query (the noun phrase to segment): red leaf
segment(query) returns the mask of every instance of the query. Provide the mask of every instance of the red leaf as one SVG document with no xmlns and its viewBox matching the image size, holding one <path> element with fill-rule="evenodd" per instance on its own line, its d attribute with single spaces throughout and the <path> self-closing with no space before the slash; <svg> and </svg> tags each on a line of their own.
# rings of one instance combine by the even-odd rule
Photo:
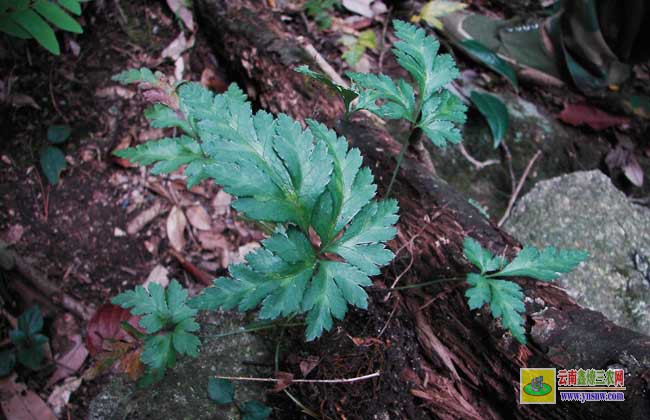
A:
<svg viewBox="0 0 650 420">
<path fill-rule="evenodd" d="M 131 315 L 129 311 L 113 304 L 103 304 L 97 311 L 88 323 L 86 342 L 89 352 L 93 356 L 105 350 L 110 350 L 112 341 L 125 341 L 130 342 L 135 340 L 121 327 L 121 322 L 126 321 L 137 329 L 143 331 L 138 325 L 139 317 Z"/>
<path fill-rule="evenodd" d="M 599 131 L 614 126 L 629 124 L 629 119 L 625 117 L 612 115 L 593 106 L 583 103 L 569 104 L 565 103 L 564 108 L 558 116 L 561 121 L 574 126 L 579 126 L 585 124 L 593 129 Z"/>
</svg>

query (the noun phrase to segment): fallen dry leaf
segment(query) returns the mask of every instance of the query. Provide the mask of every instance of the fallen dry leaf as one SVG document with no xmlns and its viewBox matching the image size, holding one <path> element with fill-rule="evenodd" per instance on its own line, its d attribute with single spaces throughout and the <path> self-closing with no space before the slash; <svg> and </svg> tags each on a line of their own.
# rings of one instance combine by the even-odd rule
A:
<svg viewBox="0 0 650 420">
<path fill-rule="evenodd" d="M 262 246 L 257 242 L 250 242 L 239 247 L 237 252 L 230 255 L 230 264 L 244 263 L 245 259 L 245 256 L 250 252 Z"/>
<path fill-rule="evenodd" d="M 160 200 L 156 200 L 152 206 L 142 211 L 135 216 L 127 225 L 126 231 L 130 235 L 134 235 L 142 229 L 159 215 L 165 212 L 165 208 Z"/>
<path fill-rule="evenodd" d="M 629 119 L 625 117 L 617 116 L 612 115 L 602 110 L 590 105 L 582 103 L 569 104 L 565 102 L 564 108 L 558 117 L 561 121 L 574 126 L 587 125 L 593 129 L 599 131 L 614 126 L 629 124 Z"/>
<path fill-rule="evenodd" d="M 211 220 L 209 215 L 205 209 L 200 205 L 195 205 L 197 206 L 192 206 L 186 209 L 186 215 L 191 225 L 200 230 L 211 230 Z"/>
<path fill-rule="evenodd" d="M 135 93 L 133 90 L 128 89 L 121 86 L 110 86 L 108 87 L 100 88 L 95 91 L 95 96 L 102 98 L 106 98 L 115 99 L 117 98 L 130 99 L 134 97 Z"/>
<path fill-rule="evenodd" d="M 56 420 L 56 417 L 52 411 L 38 395 L 26 387 L 24 384 L 15 382 L 16 376 L 15 374 L 11 376 L 0 380 L 0 405 L 6 418 L 12 420 Z"/>
<path fill-rule="evenodd" d="M 211 231 L 202 231 L 198 233 L 197 238 L 200 243 L 202 248 L 206 250 L 226 250 L 229 246 L 229 242 L 226 237 L 218 233 Z"/>
<path fill-rule="evenodd" d="M 215 211 L 216 216 L 227 214 L 230 208 L 230 205 L 232 201 L 232 196 L 221 189 L 215 196 L 212 201 L 212 205 Z"/>
<path fill-rule="evenodd" d="M 370 6 L 373 0 L 343 0 L 342 5 L 348 10 L 359 15 L 370 18 L 374 16 L 374 12 Z"/>
<path fill-rule="evenodd" d="M 132 168 L 138 166 L 135 164 L 130 162 L 129 160 L 115 156 L 114 153 L 116 151 L 126 149 L 130 147 L 132 140 L 131 134 L 121 137 L 121 139 L 117 146 L 113 150 L 111 154 L 111 158 L 113 162 L 124 168 Z"/>
<path fill-rule="evenodd" d="M 182 31 L 164 50 L 163 50 L 161 54 L 162 58 L 170 58 L 175 61 L 183 54 L 182 53 L 194 46 L 194 37 L 192 36 L 188 39 Z"/>
<path fill-rule="evenodd" d="M 187 29 L 191 32 L 195 32 L 195 26 L 192 12 L 187 6 L 184 0 L 167 0 L 167 4 L 171 10 L 184 24 Z"/>
<path fill-rule="evenodd" d="M 309 356 L 309 357 L 305 359 L 300 361 L 299 366 L 302 376 L 305 377 L 320 363 L 321 359 L 315 356 Z"/>
<path fill-rule="evenodd" d="M 174 206 L 170 212 L 166 224 L 166 232 L 171 245 L 174 249 L 180 252 L 182 251 L 185 245 L 185 239 L 184 234 L 187 223 L 186 217 L 178 206 Z"/>
<path fill-rule="evenodd" d="M 133 316 L 130 311 L 113 304 L 108 303 L 101 306 L 95 313 L 88 323 L 87 328 L 86 344 L 91 355 L 94 356 L 103 351 L 111 349 L 113 342 L 120 341 L 130 342 L 134 340 L 121 326 L 121 322 L 127 322 L 135 328 L 141 330 L 138 324 L 139 316 Z"/>
<path fill-rule="evenodd" d="M 275 384 L 271 392 L 279 392 L 283 390 L 292 384 L 293 380 L 293 374 L 287 372 L 277 371 L 275 374 L 276 379 L 279 380 Z"/>
<path fill-rule="evenodd" d="M 143 287 L 148 288 L 149 284 L 153 283 L 157 283 L 165 289 L 168 285 L 170 280 L 168 276 L 169 274 L 168 270 L 160 264 L 157 264 L 152 270 L 143 284 Z"/>
<path fill-rule="evenodd" d="M 57 369 L 48 381 L 47 385 L 48 387 L 56 383 L 62 379 L 68 377 L 78 371 L 84 363 L 89 353 L 83 343 L 81 336 L 79 335 L 72 337 L 76 344 L 66 353 L 56 358 Z"/>
<path fill-rule="evenodd" d="M 227 91 L 227 85 L 220 76 L 219 77 L 213 69 L 207 66 L 201 73 L 200 83 L 207 88 L 217 93 L 221 93 Z"/>
<path fill-rule="evenodd" d="M 48 398 L 47 402 L 58 417 L 62 414 L 63 410 L 68 403 L 72 393 L 78 389 L 82 382 L 82 378 L 72 377 L 68 377 L 62 384 L 55 387 Z"/>
<path fill-rule="evenodd" d="M 638 187 L 642 187 L 644 180 L 644 172 L 642 168 L 634 155 L 631 155 L 627 163 L 623 168 L 623 172 L 628 179 L 631 183 Z"/>
</svg>

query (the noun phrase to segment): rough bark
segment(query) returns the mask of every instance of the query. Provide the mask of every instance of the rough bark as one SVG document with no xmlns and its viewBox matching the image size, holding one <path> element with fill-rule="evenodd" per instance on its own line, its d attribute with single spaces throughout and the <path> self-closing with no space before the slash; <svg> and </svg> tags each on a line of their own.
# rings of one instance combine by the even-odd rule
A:
<svg viewBox="0 0 650 420">
<path fill-rule="evenodd" d="M 528 346 L 520 346 L 499 327 L 486 310 L 470 312 L 463 296 L 465 287 L 454 282 L 400 293 L 400 309 L 410 317 L 423 361 L 415 373 L 403 375 L 404 385 L 419 404 L 425 402 L 433 417 L 442 418 L 650 418 L 650 338 L 613 324 L 600 314 L 581 307 L 561 290 L 549 284 L 519 279 L 527 297 Z M 289 69 L 311 61 L 303 48 L 305 42 L 263 1 L 196 0 L 201 27 L 218 53 L 226 59 L 239 82 L 244 84 L 260 106 L 274 112 L 284 112 L 298 119 L 316 118 L 334 127 L 362 152 L 381 189 L 385 188 L 394 167 L 399 144 L 373 120 L 359 114 L 348 123 L 336 123 L 343 109 L 339 100 Z M 479 214 L 466 198 L 430 172 L 412 156 L 406 156 L 394 188 L 400 203 L 399 237 L 390 245 L 396 250 L 405 249 L 396 259 L 394 272 L 405 272 L 399 284 L 415 283 L 434 278 L 464 275 L 470 268 L 462 254 L 462 239 L 469 234 L 494 252 L 512 256 L 520 246 L 518 242 Z M 568 403 L 551 406 L 518 405 L 519 367 L 607 368 L 613 364 L 627 369 L 625 403 Z M 395 277 L 386 271 L 381 281 L 390 286 Z M 354 413 L 365 419 L 364 413 Z"/>
</svg>

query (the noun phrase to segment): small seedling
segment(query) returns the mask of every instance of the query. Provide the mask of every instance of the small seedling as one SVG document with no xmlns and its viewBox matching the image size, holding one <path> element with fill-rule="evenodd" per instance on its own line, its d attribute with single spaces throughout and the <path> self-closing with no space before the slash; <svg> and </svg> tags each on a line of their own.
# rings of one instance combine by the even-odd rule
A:
<svg viewBox="0 0 650 420">
<path fill-rule="evenodd" d="M 0 354 L 0 376 L 4 376 L 10 373 L 14 368 L 16 361 L 28 368 L 34 370 L 41 369 L 44 356 L 44 347 L 48 340 L 46 336 L 40 333 L 43 327 L 43 318 L 39 307 L 35 305 L 29 308 L 18 317 L 16 329 L 10 331 L 10 339 L 16 349 L 6 350 Z"/>
</svg>

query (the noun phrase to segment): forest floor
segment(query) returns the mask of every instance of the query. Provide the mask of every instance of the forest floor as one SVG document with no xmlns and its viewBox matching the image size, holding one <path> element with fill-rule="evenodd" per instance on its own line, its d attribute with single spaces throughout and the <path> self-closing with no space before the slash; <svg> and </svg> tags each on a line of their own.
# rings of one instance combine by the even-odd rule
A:
<svg viewBox="0 0 650 420">
<path fill-rule="evenodd" d="M 186 264 L 214 277 L 225 274 L 228 265 L 242 260 L 244 254 L 257 247 L 264 236 L 237 218 L 229 206 L 231 198 L 212 183 L 203 183 L 189 191 L 185 188 L 182 175 L 151 176 L 146 168 L 136 167 L 111 155 L 114 150 L 161 137 L 164 131 L 150 127 L 142 114 L 146 104 L 135 88 L 118 87 L 110 78 L 124 69 L 145 66 L 173 75 L 178 58 L 185 64 L 183 79 L 199 81 L 216 90 L 222 90 L 230 76 L 200 30 L 186 38 L 194 38 L 194 46 L 179 54 L 173 48 L 166 59 L 161 54 L 183 31 L 178 20 L 164 2 L 108 1 L 89 6 L 82 16 L 84 35 L 61 34 L 62 54 L 56 58 L 32 43 L 0 38 L 0 102 L 2 139 L 0 145 L 0 239 L 41 271 L 65 293 L 92 309 L 98 308 L 120 292 L 151 279 L 160 283 L 174 279 L 197 292 L 202 286 Z M 46 316 L 45 334 L 50 337 L 52 358 L 69 350 L 71 336 L 84 335 L 87 319 L 72 320 L 56 305 L 44 305 L 42 296 L 11 286 L 23 281 L 18 273 L 1 271 L 0 276 L 0 298 L 5 316 L 0 321 L 0 339 L 6 348 L 11 316 L 16 317 L 32 302 L 42 303 Z M 62 146 L 68 164 L 57 185 L 49 185 L 39 168 L 39 151 L 47 144 L 46 131 L 53 124 L 67 124 L 73 129 L 70 139 Z M 338 71 L 345 68 L 336 31 L 319 31 L 292 13 L 291 29 L 303 32 Z M 596 133 L 585 127 L 585 136 L 603 136 L 613 151 L 621 134 L 632 140 L 637 161 L 647 170 L 650 153 L 646 125 L 635 122 L 621 132 L 608 131 Z M 105 375 L 83 382 L 61 409 L 63 418 L 84 419 L 89 403 L 108 379 Z M 552 115 L 558 114 L 566 101 L 580 96 L 525 85 L 520 94 Z M 43 369 L 36 371 L 18 368 L 18 379 L 46 401 L 57 385 L 47 383 L 57 366 L 51 358 Z M 641 201 L 648 195 L 647 182 L 641 189 L 619 179 L 620 186 Z M 486 74 L 488 70 L 461 57 L 461 69 Z M 362 23 L 380 35 L 385 24 L 382 17 Z M 359 332 L 382 325 L 385 320 L 379 319 L 350 329 Z M 94 363 L 88 356 L 71 376 L 79 376 Z M 378 50 L 367 52 L 370 72 L 382 53 Z M 475 7 L 504 7 L 497 2 L 476 1 Z M 334 14 L 342 19 L 353 15 L 341 9 Z M 495 83 L 496 90 L 509 89 L 505 83 Z M 647 81 L 647 67 L 637 71 Z"/>
</svg>

